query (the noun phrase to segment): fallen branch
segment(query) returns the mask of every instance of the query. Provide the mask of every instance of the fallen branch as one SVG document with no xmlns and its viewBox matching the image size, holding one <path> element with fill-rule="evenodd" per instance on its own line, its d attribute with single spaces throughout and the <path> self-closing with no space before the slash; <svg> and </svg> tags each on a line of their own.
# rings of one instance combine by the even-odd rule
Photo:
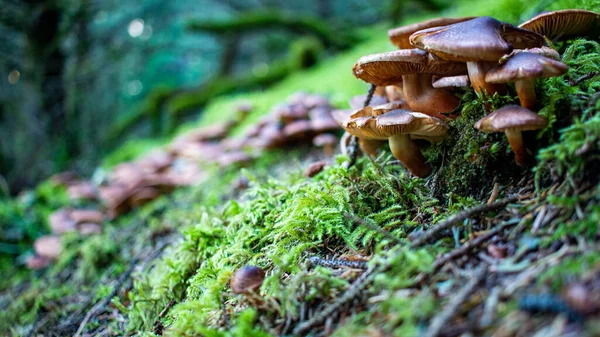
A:
<svg viewBox="0 0 600 337">
<path fill-rule="evenodd" d="M 475 288 L 481 281 L 486 274 L 487 270 L 486 266 L 482 266 L 477 270 L 475 271 L 469 281 L 449 302 L 440 313 L 431 320 L 431 323 L 423 336 L 433 337 L 438 336 L 447 323 L 456 313 L 460 305 L 467 300 L 470 295 L 474 292 Z"/>
<path fill-rule="evenodd" d="M 475 248 L 480 246 L 495 236 L 508 227 L 518 224 L 521 221 L 518 220 L 514 221 L 509 221 L 495 227 L 491 230 L 484 234 L 479 236 L 476 238 L 467 242 L 461 246 L 445 254 L 434 262 L 432 266 L 432 270 L 428 273 L 419 274 L 415 280 L 415 284 L 419 284 L 424 281 L 427 276 L 434 273 L 450 261 L 456 259 L 465 255 Z"/>
<path fill-rule="evenodd" d="M 393 243 L 397 245 L 402 243 L 398 238 L 394 237 L 391 233 L 380 227 L 372 223 L 347 212 L 344 212 L 343 215 L 346 219 L 358 225 L 366 227 L 380 234 L 385 238 L 389 240 Z"/>
<path fill-rule="evenodd" d="M 465 220 L 479 214 L 495 210 L 504 207 L 508 204 L 518 200 L 520 196 L 514 196 L 505 198 L 490 204 L 482 204 L 466 210 L 452 216 L 448 219 L 430 228 L 429 230 L 417 233 L 412 233 L 409 236 L 412 242 L 410 246 L 412 248 L 416 248 L 424 244 L 438 233 L 460 223 Z"/>
</svg>

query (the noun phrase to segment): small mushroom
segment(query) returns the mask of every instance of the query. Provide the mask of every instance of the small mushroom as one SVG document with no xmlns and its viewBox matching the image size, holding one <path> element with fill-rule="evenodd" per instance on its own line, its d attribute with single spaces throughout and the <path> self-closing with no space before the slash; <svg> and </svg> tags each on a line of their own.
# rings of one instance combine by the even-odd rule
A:
<svg viewBox="0 0 600 337">
<path fill-rule="evenodd" d="M 508 105 L 486 116 L 477 122 L 474 127 L 479 130 L 487 133 L 496 132 L 504 132 L 514 153 L 516 162 L 520 166 L 525 166 L 527 157 L 525 148 L 522 137 L 522 131 L 537 130 L 544 128 L 547 124 L 546 119 L 527 109 L 516 105 Z"/>
<path fill-rule="evenodd" d="M 393 155 L 414 175 L 420 177 L 427 177 L 431 172 L 431 168 L 426 162 L 418 146 L 411 140 L 411 136 L 438 141 L 446 134 L 449 127 L 446 123 L 439 119 L 422 113 L 397 109 L 375 117 L 361 117 L 355 118 L 346 123 L 344 127 L 349 133 L 360 138 L 380 140 L 388 140 Z"/>
<path fill-rule="evenodd" d="M 595 32 L 597 33 L 600 28 L 600 14 L 590 11 L 578 9 L 566 9 L 539 14 L 531 19 L 518 26 L 521 28 L 526 29 L 547 37 L 549 40 L 563 39 L 580 36 L 583 37 Z"/>
<path fill-rule="evenodd" d="M 561 62 L 538 54 L 526 52 L 522 52 L 511 57 L 503 64 L 489 70 L 485 78 L 486 82 L 495 83 L 501 83 L 514 82 L 522 106 L 527 109 L 534 109 L 536 102 L 536 96 L 534 88 L 534 79 L 560 76 L 568 71 L 568 67 Z"/>
<path fill-rule="evenodd" d="M 401 79 L 405 98 L 412 110 L 417 111 L 442 119 L 447 117 L 441 113 L 453 111 L 461 102 L 458 97 L 446 91 L 432 87 L 432 75 L 439 75 L 451 76 L 465 74 L 467 70 L 464 63 L 447 61 L 418 49 L 405 49 L 396 51 L 364 56 L 357 61 L 353 68 L 354 75 L 367 82 L 377 85 L 396 85 Z"/>
<path fill-rule="evenodd" d="M 62 246 L 61 237 L 56 235 L 45 235 L 35 240 L 34 245 L 34 249 L 37 255 L 49 259 L 53 260 L 58 258 L 61 253 L 63 248 Z"/>
<path fill-rule="evenodd" d="M 261 268 L 254 266 L 244 266 L 236 271 L 230 280 L 230 287 L 235 294 L 242 294 L 248 299 L 250 303 L 259 305 L 263 303 L 258 294 L 260 288 L 265 278 L 265 273 Z"/>
<path fill-rule="evenodd" d="M 104 215 L 100 211 L 93 209 L 77 209 L 70 212 L 70 218 L 74 220 L 77 223 L 91 222 L 94 223 L 102 223 L 104 219 Z"/>
<path fill-rule="evenodd" d="M 338 143 L 338 139 L 335 135 L 328 133 L 324 133 L 315 137 L 312 141 L 313 145 L 319 148 L 323 148 L 323 153 L 324 151 L 325 156 L 329 157 L 333 156 L 336 144 Z"/>
<path fill-rule="evenodd" d="M 410 36 L 410 41 L 414 46 L 427 51 L 447 60 L 459 62 L 467 62 L 468 74 L 474 89 L 479 93 L 485 91 L 489 94 L 503 91 L 503 86 L 485 82 L 485 76 L 488 70 L 494 66 L 502 56 L 511 52 L 514 48 L 521 49 L 539 47 L 545 42 L 543 37 L 533 32 L 504 23 L 490 17 L 479 17 L 474 19 L 442 27 L 431 28 L 419 31 Z"/>
</svg>

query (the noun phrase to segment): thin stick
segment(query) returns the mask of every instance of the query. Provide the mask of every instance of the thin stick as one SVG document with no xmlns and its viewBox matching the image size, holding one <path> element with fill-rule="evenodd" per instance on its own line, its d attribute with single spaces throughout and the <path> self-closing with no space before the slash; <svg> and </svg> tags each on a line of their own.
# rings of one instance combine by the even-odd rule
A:
<svg viewBox="0 0 600 337">
<path fill-rule="evenodd" d="M 482 266 L 477 270 L 475 271 L 469 281 L 454 297 L 450 299 L 449 303 L 444 307 L 443 311 L 432 319 L 430 324 L 423 336 L 433 337 L 438 336 L 446 324 L 456 313 L 460 305 L 467 300 L 470 295 L 474 292 L 475 288 L 481 281 L 486 274 L 487 270 L 486 266 Z"/>
<path fill-rule="evenodd" d="M 312 256 L 307 260 L 313 265 L 317 265 L 330 268 L 336 268 L 343 267 L 355 269 L 367 269 L 368 265 L 368 261 L 357 260 L 335 259 L 325 259 L 318 256 Z"/>
<path fill-rule="evenodd" d="M 358 140 L 356 136 L 351 136 L 350 143 L 347 148 L 349 159 L 346 166 L 348 168 L 354 165 L 357 159 L 358 151 Z M 374 94 L 376 87 L 375 85 L 371 84 L 366 98 L 363 104 L 363 108 L 368 106 L 370 103 Z"/>
<path fill-rule="evenodd" d="M 479 214 L 495 210 L 504 207 L 508 204 L 518 200 L 519 196 L 513 196 L 511 197 L 505 198 L 490 204 L 482 204 L 469 209 L 467 209 L 452 216 L 446 220 L 419 234 L 416 238 L 412 239 L 411 248 L 416 248 L 424 244 L 438 233 L 458 224 L 467 219 Z"/>
<path fill-rule="evenodd" d="M 380 234 L 393 243 L 397 245 L 402 243 L 398 238 L 394 237 L 391 233 L 380 227 L 372 223 L 347 212 L 344 212 L 343 215 L 347 220 L 351 221 L 356 224 L 366 227 Z"/>
<path fill-rule="evenodd" d="M 298 336 L 309 329 L 319 324 L 321 324 L 329 317 L 339 310 L 342 306 L 358 296 L 364 291 L 372 281 L 375 274 L 380 271 L 378 266 L 373 266 L 367 270 L 359 277 L 353 283 L 344 293 L 341 297 L 332 304 L 308 320 L 297 325 L 291 334 Z"/>
<path fill-rule="evenodd" d="M 480 246 L 492 238 L 503 230 L 508 227 L 513 226 L 521 221 L 509 221 L 495 227 L 491 230 L 484 234 L 479 236 L 476 238 L 467 242 L 461 246 L 445 254 L 440 258 L 435 261 L 432 266 L 432 270 L 426 274 L 419 274 L 415 280 L 415 284 L 418 284 L 424 281 L 427 276 L 437 271 L 451 260 L 454 260 L 465 255 L 475 248 Z"/>
</svg>

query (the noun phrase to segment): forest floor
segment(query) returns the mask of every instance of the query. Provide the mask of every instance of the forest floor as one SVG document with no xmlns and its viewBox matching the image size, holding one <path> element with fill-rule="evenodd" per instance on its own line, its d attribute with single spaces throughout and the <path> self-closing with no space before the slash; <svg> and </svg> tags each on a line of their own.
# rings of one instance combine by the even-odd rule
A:
<svg viewBox="0 0 600 337">
<path fill-rule="evenodd" d="M 207 178 L 197 186 L 179 189 L 106 225 L 101 234 L 85 237 L 75 233 L 64 236 L 65 249 L 59 260 L 47 270 L 32 272 L 20 270 L 0 282 L 0 334 L 23 336 L 286 336 L 595 336 L 600 335 L 600 79 L 600 46 L 596 41 L 576 40 L 557 47 L 570 70 L 564 76 L 539 82 L 539 112 L 550 121 L 548 128 L 525 136 L 538 160 L 525 169 L 516 166 L 504 135 L 476 133 L 471 125 L 485 114 L 486 106 L 498 107 L 516 102 L 515 94 L 481 99 L 468 89 L 460 93 L 464 102 L 445 142 L 423 150 L 435 172 L 425 180 L 411 177 L 386 150 L 377 158 L 360 158 L 355 165 L 345 169 L 346 156 L 329 157 L 308 146 L 265 153 L 248 167 L 208 168 Z M 334 74 L 350 72 L 351 64 L 362 54 L 390 50 L 381 40 L 370 41 L 306 74 L 301 74 L 269 92 L 216 101 L 206 111 L 202 123 L 207 124 L 233 115 L 231 107 L 238 99 L 250 100 L 257 107 L 244 125 L 251 125 L 272 106 L 300 88 L 329 95 L 338 106 L 367 87 L 338 76 L 339 89 L 332 84 Z M 258 295 L 233 295 L 228 283 L 235 270 L 246 265 L 259 266 L 267 275 Z M 472 7 L 474 14 L 490 14 L 512 22 L 530 6 L 523 1 L 507 12 L 509 1 L 501 2 L 489 8 Z M 302 174 L 308 165 L 316 161 L 327 161 L 326 168 L 311 178 Z M 112 163 L 124 160 L 139 148 L 132 146 L 109 158 Z M 576 3 L 561 1 L 549 6 L 590 8 L 593 2 Z"/>
</svg>

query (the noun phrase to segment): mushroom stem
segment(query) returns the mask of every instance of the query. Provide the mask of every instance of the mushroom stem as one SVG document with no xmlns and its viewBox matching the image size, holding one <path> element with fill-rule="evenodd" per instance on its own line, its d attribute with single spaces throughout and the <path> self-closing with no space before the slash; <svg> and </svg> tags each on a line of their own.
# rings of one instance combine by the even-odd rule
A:
<svg viewBox="0 0 600 337">
<path fill-rule="evenodd" d="M 431 167 L 426 162 L 424 157 L 419 148 L 415 143 L 411 141 L 408 134 L 399 134 L 389 138 L 389 143 L 392 154 L 415 176 L 423 178 L 431 174 Z"/>
<path fill-rule="evenodd" d="M 404 96 L 408 104 L 413 111 L 417 111 L 444 120 L 449 117 L 440 113 L 444 112 L 450 112 L 456 108 L 460 103 L 460 99 L 451 93 L 441 89 L 437 89 L 432 86 L 432 74 L 415 74 L 402 76 Z"/>
<path fill-rule="evenodd" d="M 527 162 L 527 158 L 523 142 L 522 135 L 521 131 L 512 129 L 505 130 L 505 134 L 513 151 L 515 154 L 515 159 L 516 163 L 520 166 L 525 166 L 526 162 Z"/>
<path fill-rule="evenodd" d="M 467 68 L 470 81 L 473 87 L 478 94 L 484 91 L 486 91 L 490 96 L 497 92 L 500 94 L 505 94 L 505 89 L 503 85 L 485 82 L 485 77 L 487 73 L 495 64 L 491 62 L 467 62 Z"/>
<path fill-rule="evenodd" d="M 534 88 L 534 80 L 530 79 L 519 80 L 515 81 L 515 86 L 518 96 L 520 100 L 521 106 L 527 109 L 533 110 L 535 106 L 536 102 L 536 96 Z"/>
<path fill-rule="evenodd" d="M 384 141 L 378 140 L 368 139 L 362 138 L 358 138 L 359 146 L 362 151 L 369 156 L 373 157 L 377 156 L 378 152 L 382 145 Z"/>
</svg>

